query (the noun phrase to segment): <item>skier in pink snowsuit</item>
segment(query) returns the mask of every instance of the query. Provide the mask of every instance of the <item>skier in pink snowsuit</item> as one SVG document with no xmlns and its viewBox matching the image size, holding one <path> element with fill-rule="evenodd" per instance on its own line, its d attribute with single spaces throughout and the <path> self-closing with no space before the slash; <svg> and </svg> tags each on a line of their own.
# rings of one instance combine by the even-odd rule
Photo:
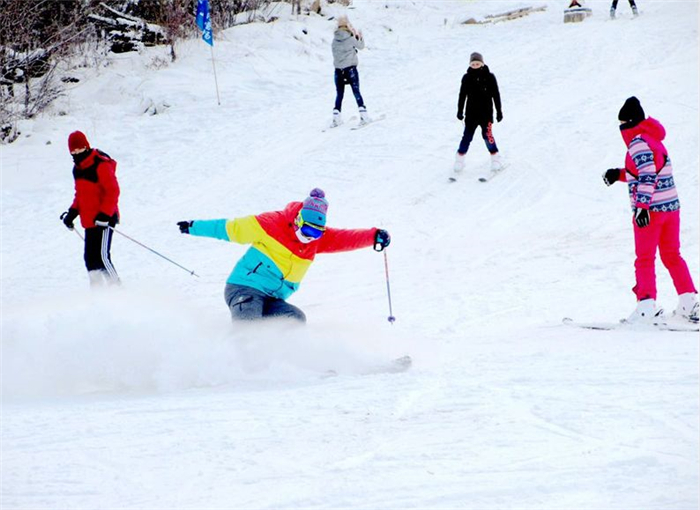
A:
<svg viewBox="0 0 700 510">
<path fill-rule="evenodd" d="M 624 168 L 607 169 L 603 177 L 608 186 L 619 180 L 628 183 L 632 208 L 636 258 L 635 263 L 636 284 L 633 289 L 638 301 L 637 310 L 630 316 L 629 321 L 651 321 L 663 311 L 656 308 L 657 291 L 655 269 L 656 250 L 660 252 L 661 261 L 669 272 L 679 297 L 679 303 L 674 315 L 693 322 L 698 322 L 698 309 L 697 292 L 687 265 L 680 253 L 680 204 L 675 186 L 671 161 L 662 142 L 666 133 L 660 122 L 650 117 L 646 118 L 639 100 L 635 97 L 629 97 L 619 112 L 621 134 L 627 148 Z"/>
</svg>

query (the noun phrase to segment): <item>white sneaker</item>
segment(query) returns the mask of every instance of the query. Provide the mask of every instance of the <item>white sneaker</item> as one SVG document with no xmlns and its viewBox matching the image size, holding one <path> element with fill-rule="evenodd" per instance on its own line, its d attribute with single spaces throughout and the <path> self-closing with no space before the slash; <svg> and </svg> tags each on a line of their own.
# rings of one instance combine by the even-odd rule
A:
<svg viewBox="0 0 700 510">
<path fill-rule="evenodd" d="M 677 308 L 673 313 L 673 315 L 694 323 L 698 323 L 700 307 L 696 293 L 686 293 L 679 295 L 679 300 Z"/>
<path fill-rule="evenodd" d="M 657 318 L 663 314 L 663 309 L 657 308 L 656 303 L 654 299 L 645 299 L 637 303 L 637 307 L 633 313 L 627 318 L 626 322 L 630 323 L 651 324 Z"/>
<path fill-rule="evenodd" d="M 491 154 L 491 172 L 495 172 L 499 171 L 503 169 L 503 165 L 499 153 L 493 153 L 495 154 Z"/>
<path fill-rule="evenodd" d="M 458 152 L 457 151 L 455 158 L 454 166 L 453 168 L 455 173 L 461 173 L 463 170 L 465 166 L 465 155 L 463 155 Z"/>
<path fill-rule="evenodd" d="M 369 123 L 371 120 L 368 114 L 366 107 L 362 107 L 360 108 L 359 109 L 360 119 L 360 123 L 362 124 Z"/>
<path fill-rule="evenodd" d="M 330 128 L 331 127 L 335 127 L 340 126 L 343 122 L 342 118 L 341 113 L 339 110 L 335 109 L 333 111 L 333 116 L 331 124 Z"/>
</svg>

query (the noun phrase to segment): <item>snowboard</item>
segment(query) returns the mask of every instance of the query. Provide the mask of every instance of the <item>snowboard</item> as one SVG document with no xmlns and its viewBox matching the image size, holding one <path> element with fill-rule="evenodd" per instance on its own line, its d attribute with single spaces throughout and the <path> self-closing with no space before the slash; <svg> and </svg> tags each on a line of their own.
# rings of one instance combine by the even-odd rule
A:
<svg viewBox="0 0 700 510">
<path fill-rule="evenodd" d="M 623 319 L 617 322 L 579 322 L 567 317 L 562 320 L 563 324 L 568 326 L 586 329 L 607 331 L 618 330 L 637 330 L 641 331 L 646 330 L 672 331 L 677 332 L 696 332 L 700 331 L 698 324 L 689 323 L 674 323 L 664 322 L 662 318 L 657 322 L 650 324 L 639 324 L 631 323 Z"/>
</svg>

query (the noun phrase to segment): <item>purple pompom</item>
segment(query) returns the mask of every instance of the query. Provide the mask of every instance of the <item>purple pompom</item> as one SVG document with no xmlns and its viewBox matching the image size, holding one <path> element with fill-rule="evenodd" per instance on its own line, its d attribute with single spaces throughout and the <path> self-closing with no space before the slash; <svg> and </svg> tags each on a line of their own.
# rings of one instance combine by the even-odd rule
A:
<svg viewBox="0 0 700 510">
<path fill-rule="evenodd" d="M 319 188 L 315 188 L 310 192 L 310 196 L 312 197 L 319 198 L 323 198 L 326 196 L 325 195 L 324 191 Z"/>
</svg>

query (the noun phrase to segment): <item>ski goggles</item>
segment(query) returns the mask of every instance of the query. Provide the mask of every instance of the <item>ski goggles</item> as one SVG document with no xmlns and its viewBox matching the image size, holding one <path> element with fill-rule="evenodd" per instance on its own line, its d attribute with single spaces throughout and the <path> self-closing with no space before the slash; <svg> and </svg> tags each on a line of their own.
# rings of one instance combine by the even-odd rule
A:
<svg viewBox="0 0 700 510">
<path fill-rule="evenodd" d="M 296 224 L 299 229 L 304 236 L 311 239 L 318 239 L 322 236 L 326 229 L 325 227 L 304 221 L 300 214 L 296 220 Z"/>
</svg>

